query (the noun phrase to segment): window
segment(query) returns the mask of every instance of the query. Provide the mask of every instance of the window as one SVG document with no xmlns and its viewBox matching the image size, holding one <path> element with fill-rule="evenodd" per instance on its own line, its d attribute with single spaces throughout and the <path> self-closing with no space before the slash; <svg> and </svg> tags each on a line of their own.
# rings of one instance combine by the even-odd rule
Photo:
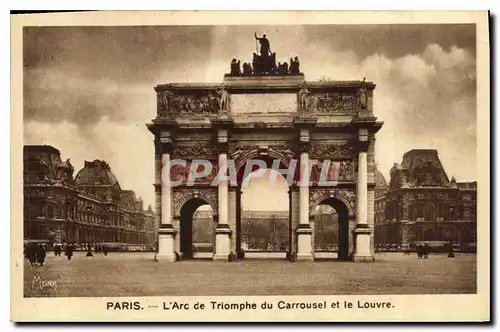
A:
<svg viewBox="0 0 500 332">
<path fill-rule="evenodd" d="M 47 208 L 47 214 L 48 218 L 54 218 L 54 210 L 53 206 L 49 205 Z"/>
</svg>

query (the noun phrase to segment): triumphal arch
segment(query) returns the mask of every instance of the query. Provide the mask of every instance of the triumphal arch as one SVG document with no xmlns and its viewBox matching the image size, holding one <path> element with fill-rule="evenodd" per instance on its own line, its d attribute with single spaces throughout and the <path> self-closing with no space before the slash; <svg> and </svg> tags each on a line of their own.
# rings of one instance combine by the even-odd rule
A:
<svg viewBox="0 0 500 332">
<path fill-rule="evenodd" d="M 241 246 L 241 184 L 243 180 L 243 171 L 249 160 L 262 160 L 269 166 L 277 159 L 282 169 L 287 169 L 296 161 L 298 166 L 289 185 L 289 213 L 290 245 L 288 257 L 298 260 L 314 260 L 313 231 L 313 212 L 319 204 L 327 204 L 335 208 L 339 221 L 339 260 L 373 261 L 374 207 L 375 135 L 382 125 L 373 113 L 373 92 L 376 84 L 364 81 L 307 81 L 301 72 L 298 57 L 292 57 L 289 63 L 276 63 L 276 56 L 261 38 L 261 53 L 253 55 L 253 62 L 245 62 L 241 71 L 240 60 L 232 59 L 229 74 L 225 74 L 222 82 L 217 84 L 195 83 L 173 83 L 157 85 L 157 116 L 147 126 L 154 135 L 155 159 L 156 222 L 158 229 L 158 261 L 173 261 L 191 253 L 192 219 L 194 211 L 201 205 L 209 204 L 213 213 L 215 228 L 213 258 L 226 260 L 230 257 L 243 258 Z M 210 173 L 198 178 L 191 184 L 182 181 L 174 186 L 171 181 L 165 181 L 165 176 L 178 180 L 186 180 L 190 175 L 189 167 L 194 160 L 209 160 L 213 166 Z M 237 181 L 220 181 L 215 187 L 213 181 L 222 165 L 226 165 L 232 160 L 237 173 Z M 310 181 L 307 186 L 299 180 L 306 164 L 310 166 Z M 173 160 L 186 160 L 185 164 L 170 167 Z M 169 165 L 169 173 L 164 172 L 165 165 Z M 325 174 L 329 181 L 321 181 Z"/>
</svg>

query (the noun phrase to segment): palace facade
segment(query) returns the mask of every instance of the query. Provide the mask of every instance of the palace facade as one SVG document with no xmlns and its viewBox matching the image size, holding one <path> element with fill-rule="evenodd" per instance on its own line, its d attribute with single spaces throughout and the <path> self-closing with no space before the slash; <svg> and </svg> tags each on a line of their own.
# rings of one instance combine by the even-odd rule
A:
<svg viewBox="0 0 500 332">
<path fill-rule="evenodd" d="M 26 145 L 24 151 L 24 240 L 46 240 L 52 243 L 75 243 L 80 245 L 86 243 L 107 243 L 117 245 L 134 245 L 146 247 L 156 242 L 156 228 L 154 222 L 154 212 L 150 206 L 144 211 L 142 199 L 136 197 L 132 190 L 122 190 L 117 179 L 106 162 L 101 160 L 85 161 L 84 167 L 73 177 L 74 170 L 69 160 L 62 161 L 59 149 L 46 145 Z"/>
<path fill-rule="evenodd" d="M 443 167 L 436 150 L 424 149 L 414 149 L 405 153 L 401 164 L 395 164 L 390 171 L 390 183 L 386 182 L 382 175 L 379 171 L 376 182 L 375 213 L 375 249 L 380 250 L 398 250 L 412 248 L 418 244 L 425 243 L 437 248 L 444 248 L 451 242 L 455 250 L 466 251 L 475 251 L 476 245 L 477 213 L 477 182 L 457 182 L 454 177 L 449 178 Z"/>
</svg>

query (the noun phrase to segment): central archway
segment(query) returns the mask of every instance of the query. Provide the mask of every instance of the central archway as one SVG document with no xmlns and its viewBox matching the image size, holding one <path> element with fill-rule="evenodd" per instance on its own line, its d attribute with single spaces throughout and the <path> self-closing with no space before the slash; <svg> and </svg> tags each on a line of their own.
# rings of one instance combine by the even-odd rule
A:
<svg viewBox="0 0 500 332">
<path fill-rule="evenodd" d="M 345 261 L 349 260 L 349 254 L 350 245 L 349 240 L 350 236 L 349 225 L 349 210 L 345 203 L 340 200 L 333 197 L 327 197 L 319 202 L 316 208 L 314 218 L 315 248 L 322 249 L 326 251 L 337 251 L 337 260 Z"/>
<path fill-rule="evenodd" d="M 216 225 L 213 216 L 213 212 L 208 202 L 201 198 L 192 198 L 184 203 L 180 211 L 179 239 L 180 245 L 180 255 L 182 259 L 205 258 L 211 258 L 214 246 L 214 230 Z"/>
<path fill-rule="evenodd" d="M 266 168 L 254 167 L 245 174 L 246 164 L 239 165 L 238 172 L 238 186 L 239 198 L 237 202 L 237 224 L 236 245 L 239 258 L 286 258 L 291 244 L 290 229 L 289 192 L 289 186 L 284 176 L 272 169 L 274 160 L 269 156 L 255 158 L 264 163 Z M 279 161 L 279 169 L 286 169 L 285 164 Z"/>
</svg>

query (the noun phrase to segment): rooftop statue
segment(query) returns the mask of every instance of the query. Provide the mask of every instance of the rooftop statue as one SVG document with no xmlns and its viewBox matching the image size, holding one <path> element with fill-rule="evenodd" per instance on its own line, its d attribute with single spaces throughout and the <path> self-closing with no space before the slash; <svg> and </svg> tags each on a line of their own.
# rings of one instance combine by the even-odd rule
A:
<svg viewBox="0 0 500 332">
<path fill-rule="evenodd" d="M 255 35 L 255 39 L 258 40 L 261 46 L 260 49 L 260 56 L 264 57 L 268 57 L 271 53 L 270 49 L 270 45 L 269 41 L 266 37 L 266 34 L 263 34 L 262 38 L 257 37 L 256 32 Z"/>
<path fill-rule="evenodd" d="M 256 43 L 256 53 L 253 53 L 253 57 L 252 62 L 243 62 L 243 70 L 240 69 L 240 60 L 232 59 L 230 68 L 231 68 L 230 74 L 225 74 L 228 76 L 274 76 L 301 75 L 299 67 L 299 60 L 297 56 L 291 57 L 289 63 L 285 62 L 277 64 L 276 59 L 276 54 L 271 51 L 269 39 L 268 41 L 266 34 L 263 34 L 262 37 L 258 37 L 256 33 L 254 33 L 255 40 L 260 43 L 260 50 Z"/>
</svg>

